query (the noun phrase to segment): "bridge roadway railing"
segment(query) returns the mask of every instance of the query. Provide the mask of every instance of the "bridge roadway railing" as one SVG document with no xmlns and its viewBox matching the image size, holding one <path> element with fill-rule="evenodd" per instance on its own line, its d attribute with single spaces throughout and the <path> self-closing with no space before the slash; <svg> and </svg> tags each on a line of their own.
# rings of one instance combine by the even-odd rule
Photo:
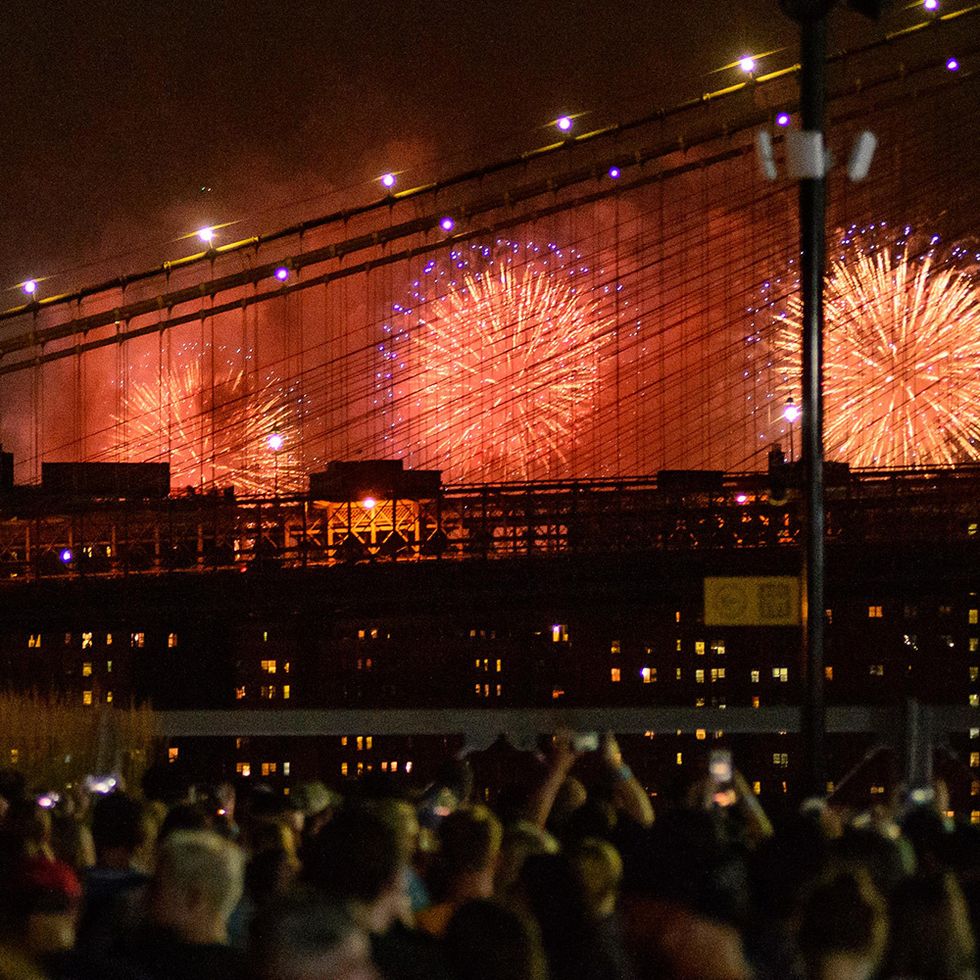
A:
<svg viewBox="0 0 980 980">
<path fill-rule="evenodd" d="M 577 731 L 613 731 L 619 734 L 693 734 L 699 730 L 722 731 L 727 735 L 798 733 L 801 729 L 801 709 L 795 706 L 704 708 L 646 707 L 372 709 L 177 710 L 159 712 L 160 733 L 167 738 L 210 737 L 287 737 L 343 736 L 353 732 L 370 732 L 374 735 L 462 735 L 468 748 L 485 749 L 503 734 L 514 746 L 531 747 L 539 735 L 566 729 Z M 904 703 L 892 706 L 841 705 L 827 708 L 827 731 L 831 734 L 867 734 L 902 751 L 907 779 L 916 783 L 928 778 L 933 748 L 952 736 L 980 728 L 980 710 L 964 705 L 930 705 L 908 698 Z"/>
<path fill-rule="evenodd" d="M 767 475 L 757 473 L 722 477 L 691 485 L 658 483 L 657 478 L 449 487 L 435 499 L 322 501 L 307 497 L 241 498 L 222 493 L 175 496 L 154 500 L 86 500 L 45 497 L 24 487 L 0 497 L 0 580 L 11 582 L 49 578 L 246 570 L 250 567 L 304 567 L 363 561 L 493 558 L 662 551 L 699 551 L 796 547 L 799 533 L 798 501 L 792 488 L 784 506 L 771 506 Z M 934 471 L 864 471 L 827 490 L 828 540 L 832 543 L 980 543 L 980 466 Z"/>
</svg>

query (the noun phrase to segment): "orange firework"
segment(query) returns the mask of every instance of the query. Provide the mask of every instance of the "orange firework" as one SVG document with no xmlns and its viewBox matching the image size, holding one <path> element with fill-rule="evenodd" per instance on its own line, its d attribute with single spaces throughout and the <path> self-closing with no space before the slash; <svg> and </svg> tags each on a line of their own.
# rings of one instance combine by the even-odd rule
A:
<svg viewBox="0 0 980 980">
<path fill-rule="evenodd" d="M 962 245 L 940 258 L 933 239 L 922 253 L 913 253 L 908 244 L 908 230 L 898 241 L 864 248 L 852 237 L 844 236 L 841 254 L 830 266 L 826 284 L 824 348 L 824 436 L 826 457 L 868 467 L 910 467 L 980 461 L 980 294 L 975 273 L 961 261 L 971 256 Z M 801 302 L 795 295 L 772 318 L 772 361 L 786 395 L 799 395 L 801 366 Z"/>
<path fill-rule="evenodd" d="M 476 245 L 451 253 L 448 267 L 429 263 L 424 274 L 432 283 L 418 283 L 415 308 L 397 307 L 398 327 L 384 354 L 406 372 L 394 374 L 392 397 L 394 439 L 402 453 L 443 469 L 449 480 L 527 480 L 565 472 L 579 432 L 593 410 L 599 386 L 599 354 L 615 322 L 609 295 L 615 287 L 594 285 L 587 266 L 575 254 L 550 246 L 522 245 L 501 241 L 494 247 Z M 410 434 L 399 438 L 398 429 Z"/>
<path fill-rule="evenodd" d="M 296 454 L 299 447 L 295 419 L 288 396 L 277 382 L 267 382 L 254 389 L 242 370 L 213 385 L 204 381 L 198 361 L 191 360 L 180 370 L 164 375 L 156 382 L 133 382 L 129 385 L 121 418 L 117 420 L 127 436 L 122 449 L 127 458 L 143 461 L 163 458 L 171 463 L 171 483 L 175 490 L 186 487 L 203 488 L 234 486 L 239 493 L 268 496 L 277 490 L 290 491 L 301 488 L 303 476 Z"/>
</svg>

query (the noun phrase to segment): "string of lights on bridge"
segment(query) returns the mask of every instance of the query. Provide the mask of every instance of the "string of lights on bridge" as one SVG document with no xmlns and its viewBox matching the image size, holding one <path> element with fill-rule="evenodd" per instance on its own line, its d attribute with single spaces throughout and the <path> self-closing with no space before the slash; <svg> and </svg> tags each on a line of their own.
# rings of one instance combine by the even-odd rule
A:
<svg viewBox="0 0 980 980">
<path fill-rule="evenodd" d="M 781 48 L 759 54 L 745 53 L 730 63 L 719 68 L 715 72 L 739 71 L 751 81 L 760 80 L 759 70 L 763 62 L 785 49 Z M 215 250 L 220 231 L 234 222 L 208 225 L 181 237 L 186 239 L 195 238 L 205 247 L 205 256 Z M 560 115 L 549 123 L 566 141 L 574 137 L 576 122 L 585 113 L 570 113 Z M 39 303 L 41 283 L 52 277 L 35 276 L 22 281 L 14 287 L 22 292 L 30 305 Z M 394 197 L 402 171 L 393 171 L 384 173 L 376 179 L 388 197 Z M 911 7 L 919 7 L 932 19 L 939 17 L 941 12 L 941 0 L 917 0 Z M 446 235 L 452 234 L 457 228 L 457 218 L 450 213 L 438 218 L 437 227 Z M 788 129 L 794 120 L 790 111 L 778 110 L 773 117 L 774 124 L 781 129 Z M 290 279 L 291 271 L 287 263 L 276 267 L 273 274 L 276 280 L 284 284 Z M 944 65 L 946 72 L 955 73 L 961 70 L 961 60 L 952 54 L 945 59 Z M 614 164 L 605 172 L 609 180 L 618 180 L 622 174 L 621 168 Z M 702 96 L 706 100 L 731 90 L 730 87 Z"/>
</svg>

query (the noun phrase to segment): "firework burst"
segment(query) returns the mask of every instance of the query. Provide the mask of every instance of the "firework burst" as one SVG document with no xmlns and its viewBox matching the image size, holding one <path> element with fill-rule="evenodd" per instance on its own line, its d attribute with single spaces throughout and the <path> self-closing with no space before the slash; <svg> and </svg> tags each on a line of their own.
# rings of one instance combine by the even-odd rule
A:
<svg viewBox="0 0 980 980">
<path fill-rule="evenodd" d="M 589 267 L 573 252 L 556 247 L 498 241 L 495 248 L 479 245 L 451 252 L 448 267 L 430 261 L 414 291 L 412 307 L 396 306 L 394 323 L 384 328 L 391 336 L 381 350 L 390 367 L 379 375 L 390 388 L 383 393 L 397 452 L 443 469 L 451 480 L 528 480 L 565 472 L 579 432 L 593 410 L 599 383 L 599 353 L 615 322 L 609 297 L 615 286 L 594 286 Z"/>
<path fill-rule="evenodd" d="M 860 466 L 914 467 L 980 460 L 980 291 L 971 253 L 961 246 L 940 254 L 936 237 L 921 249 L 911 247 L 911 228 L 889 241 L 872 229 L 844 234 L 837 258 L 830 264 L 825 295 L 824 369 L 824 440 L 827 457 Z M 800 393 L 802 307 L 796 293 L 782 303 L 775 301 L 769 306 L 771 359 L 783 395 Z"/>
<path fill-rule="evenodd" d="M 185 366 L 152 383 L 139 381 L 129 384 L 121 418 L 117 420 L 127 434 L 123 452 L 127 457 L 142 461 L 163 458 L 170 460 L 172 486 L 203 488 L 233 486 L 243 494 L 270 495 L 276 490 L 291 492 L 302 488 L 303 472 L 295 453 L 299 442 L 291 395 L 275 382 L 267 382 L 255 390 L 242 370 L 213 386 L 205 382 L 197 361 L 189 361 Z M 276 433 L 282 437 L 279 450 L 272 449 L 268 438 Z"/>
</svg>

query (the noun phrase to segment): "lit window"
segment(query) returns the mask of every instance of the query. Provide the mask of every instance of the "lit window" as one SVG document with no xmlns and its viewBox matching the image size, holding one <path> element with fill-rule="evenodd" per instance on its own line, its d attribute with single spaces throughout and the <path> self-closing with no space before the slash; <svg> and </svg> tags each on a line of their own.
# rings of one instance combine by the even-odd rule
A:
<svg viewBox="0 0 980 980">
<path fill-rule="evenodd" d="M 976 637 L 970 637 L 968 646 L 969 652 L 977 652 L 980 647 L 980 638 Z"/>
<path fill-rule="evenodd" d="M 980 781 L 976 780 L 971 781 L 970 795 L 974 797 L 976 796 L 980 796 Z"/>
<path fill-rule="evenodd" d="M 372 749 L 373 745 L 373 736 L 368 735 L 365 739 L 365 745 L 368 750 Z"/>
<path fill-rule="evenodd" d="M 565 694 L 564 689 L 559 688 L 555 687 L 552 691 L 552 699 L 557 700 L 561 699 Z"/>
<path fill-rule="evenodd" d="M 975 751 L 970 753 L 969 759 L 969 763 L 970 767 L 975 768 L 980 767 L 980 752 Z"/>
<path fill-rule="evenodd" d="M 93 634 L 90 632 L 82 632 L 82 650 L 87 649 L 92 647 L 93 643 Z"/>
<path fill-rule="evenodd" d="M 643 684 L 647 684 L 656 682 L 657 676 L 657 668 L 652 668 L 645 666 L 640 671 Z"/>
<path fill-rule="evenodd" d="M 480 696 L 481 692 L 481 685 L 477 682 L 474 686 L 474 692 L 476 696 Z"/>
<path fill-rule="evenodd" d="M 284 685 L 282 690 L 283 692 L 283 699 L 286 700 L 290 699 L 291 693 L 291 685 Z"/>
<path fill-rule="evenodd" d="M 784 752 L 773 753 L 773 765 L 783 768 L 788 767 L 788 753 Z"/>
<path fill-rule="evenodd" d="M 502 692 L 502 685 L 500 684 L 496 684 L 495 693 L 497 697 L 501 696 Z"/>
<path fill-rule="evenodd" d="M 695 734 L 696 740 L 706 740 L 706 730 L 701 728 L 695 730 Z"/>
<path fill-rule="evenodd" d="M 884 664 L 873 664 L 869 666 L 869 676 L 883 677 L 884 673 Z"/>
<path fill-rule="evenodd" d="M 751 698 L 751 705 L 753 709 L 758 709 L 760 706 L 760 698 L 757 694 Z"/>
<path fill-rule="evenodd" d="M 681 638 L 677 638 L 675 642 L 675 648 L 677 652 L 682 652 L 682 642 Z"/>
<path fill-rule="evenodd" d="M 975 708 L 980 706 L 980 694 L 974 693 L 969 694 L 968 702 L 969 706 Z"/>
<path fill-rule="evenodd" d="M 33 649 L 34 648 L 41 648 L 41 634 L 30 634 L 28 640 L 28 647 Z"/>
<path fill-rule="evenodd" d="M 832 665 L 827 665 L 824 669 L 825 676 L 825 680 L 832 681 L 834 677 L 834 669 Z"/>
<path fill-rule="evenodd" d="M 502 662 L 499 658 L 495 662 L 495 668 L 497 673 L 501 672 L 502 668 Z"/>
<path fill-rule="evenodd" d="M 106 660 L 106 672 L 111 674 L 113 667 L 113 660 Z"/>
<path fill-rule="evenodd" d="M 262 776 L 266 776 L 275 775 L 278 770 L 278 765 L 274 762 L 263 762 L 261 765 L 261 772 Z"/>
<path fill-rule="evenodd" d="M 381 769 L 384 773 L 388 771 L 388 761 L 384 759 L 381 763 Z"/>
<path fill-rule="evenodd" d="M 243 777 L 250 777 L 251 773 L 251 767 L 249 762 L 238 762 L 236 765 L 236 773 Z"/>
<path fill-rule="evenodd" d="M 175 762 L 179 757 L 179 747 L 174 746 L 168 748 L 168 762 L 171 763 Z"/>
<path fill-rule="evenodd" d="M 705 641 L 701 640 L 697 640 L 695 643 L 695 654 L 699 656 L 704 656 L 706 647 Z"/>
<path fill-rule="evenodd" d="M 725 679 L 725 668 L 711 668 L 711 679 L 712 683 Z"/>
<path fill-rule="evenodd" d="M 358 751 L 362 751 L 364 746 L 363 736 L 356 736 L 356 747 Z"/>
<path fill-rule="evenodd" d="M 621 642 L 618 640 L 612 640 L 610 646 L 610 654 L 617 655 L 621 653 Z"/>
<path fill-rule="evenodd" d="M 703 684 L 705 680 L 705 672 L 702 668 L 695 671 L 695 681 L 699 684 Z"/>
<path fill-rule="evenodd" d="M 676 765 L 683 765 L 683 756 L 682 752 L 677 752 L 675 759 Z"/>
<path fill-rule="evenodd" d="M 554 643 L 564 642 L 568 642 L 568 628 L 566 624 L 554 624 L 552 627 L 552 639 Z"/>
<path fill-rule="evenodd" d="M 788 667 L 774 667 L 772 670 L 772 676 L 774 680 L 777 680 L 782 683 L 788 682 Z"/>
<path fill-rule="evenodd" d="M 761 792 L 761 781 L 753 781 L 752 786 L 752 790 L 754 794 L 759 795 Z"/>
<path fill-rule="evenodd" d="M 378 628 L 372 628 L 370 631 L 370 635 L 371 639 L 377 639 L 379 635 L 379 631 Z"/>
<path fill-rule="evenodd" d="M 90 690 L 85 690 L 82 694 L 83 705 L 92 705 L 93 701 L 93 692 Z"/>
<path fill-rule="evenodd" d="M 265 686 L 260 686 L 260 698 L 270 700 L 275 698 L 277 694 L 277 687 L 274 685 L 269 685 Z"/>
<path fill-rule="evenodd" d="M 760 682 L 760 672 L 757 668 L 750 671 L 750 682 L 756 684 Z"/>
<path fill-rule="evenodd" d="M 342 747 L 346 747 L 348 744 L 348 737 L 346 736 L 342 736 L 340 740 L 341 744 Z"/>
<path fill-rule="evenodd" d="M 699 697 L 695 699 L 694 706 L 697 708 L 702 708 L 706 706 L 706 699 L 703 697 Z"/>
<path fill-rule="evenodd" d="M 975 682 L 980 678 L 980 668 L 972 665 L 969 669 L 969 680 Z"/>
<path fill-rule="evenodd" d="M 105 703 L 110 705 L 113 701 L 113 693 L 111 690 L 107 690 L 105 697 Z"/>
<path fill-rule="evenodd" d="M 82 666 L 82 670 L 81 672 L 83 677 L 88 677 L 92 676 L 93 666 L 91 662 L 85 662 Z"/>
<path fill-rule="evenodd" d="M 680 624 L 681 620 L 681 613 L 678 609 L 676 612 L 675 610 L 675 622 Z"/>
<path fill-rule="evenodd" d="M 357 633 L 358 640 L 364 640 L 366 637 L 366 632 L 364 629 L 360 629 Z"/>
<path fill-rule="evenodd" d="M 883 795 L 885 791 L 885 788 L 883 784 L 871 784 L 869 790 L 871 795 Z"/>
<path fill-rule="evenodd" d="M 397 760 L 392 760 L 390 763 L 390 771 L 397 772 L 399 764 Z"/>
<path fill-rule="evenodd" d="M 977 608 L 971 608 L 968 612 L 968 623 L 971 625 L 978 625 L 978 612 L 980 612 Z"/>
<path fill-rule="evenodd" d="M 277 660 L 260 660 L 260 668 L 264 673 L 271 674 L 275 674 L 277 670 Z"/>
<path fill-rule="evenodd" d="M 290 669 L 291 665 L 289 661 L 285 661 L 283 665 L 283 672 L 288 674 L 289 672 L 290 674 Z"/>
<path fill-rule="evenodd" d="M 236 700 L 240 700 L 245 699 L 246 695 L 246 689 L 243 685 L 235 688 L 235 696 Z"/>
<path fill-rule="evenodd" d="M 825 620 L 828 625 L 832 624 L 833 620 L 833 612 L 832 608 L 826 608 L 825 611 Z"/>
<path fill-rule="evenodd" d="M 621 680 L 621 671 L 619 667 L 612 667 L 610 673 L 610 678 L 612 683 L 619 683 Z"/>
<path fill-rule="evenodd" d="M 675 670 L 675 680 L 681 681 L 682 677 L 682 668 L 678 667 Z"/>
<path fill-rule="evenodd" d="M 113 635 L 110 633 L 106 633 L 106 646 L 111 646 L 113 642 Z"/>
<path fill-rule="evenodd" d="M 145 644 L 145 634 L 142 632 L 131 633 L 131 640 L 130 644 L 132 648 L 143 648 Z"/>
<path fill-rule="evenodd" d="M 710 647 L 712 654 L 717 655 L 724 655 L 726 651 L 726 645 L 724 640 L 715 640 L 711 642 Z"/>
<path fill-rule="evenodd" d="M 980 824 L 980 810 L 971 810 L 970 815 L 970 824 Z"/>
<path fill-rule="evenodd" d="M 262 636 L 262 642 L 268 642 L 268 631 L 263 631 Z"/>
<path fill-rule="evenodd" d="M 342 762 L 340 767 L 341 775 L 345 777 L 348 776 L 349 770 L 349 764 L 346 762 Z"/>
<path fill-rule="evenodd" d="M 288 761 L 284 761 L 282 764 L 282 772 L 284 776 L 289 776 L 291 772 L 291 763 Z"/>
<path fill-rule="evenodd" d="M 172 649 L 177 648 L 178 644 L 178 637 L 176 633 L 170 632 L 172 633 L 168 633 L 167 644 L 167 648 Z"/>
<path fill-rule="evenodd" d="M 868 607 L 868 618 L 882 618 L 882 605 L 872 605 Z"/>
</svg>

